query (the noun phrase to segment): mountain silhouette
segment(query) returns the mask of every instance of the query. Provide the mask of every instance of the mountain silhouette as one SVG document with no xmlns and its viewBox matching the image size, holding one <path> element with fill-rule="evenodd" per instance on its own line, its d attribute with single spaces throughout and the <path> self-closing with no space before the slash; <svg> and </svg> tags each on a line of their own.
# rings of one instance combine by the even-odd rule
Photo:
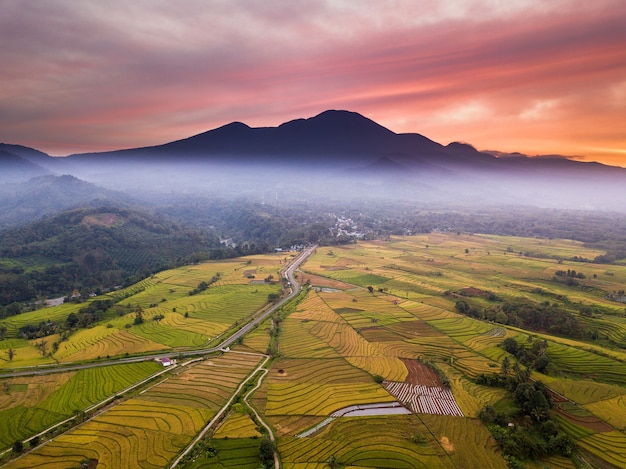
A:
<svg viewBox="0 0 626 469">
<path fill-rule="evenodd" d="M 491 170 L 557 170 L 562 171 L 588 169 L 610 172 L 615 171 L 623 173 L 622 169 L 599 164 L 574 161 L 563 157 L 549 158 L 529 158 L 522 155 L 499 158 L 488 152 L 480 152 L 467 143 L 454 142 L 445 146 L 416 133 L 396 133 L 357 113 L 343 110 L 328 110 L 314 117 L 289 121 L 276 127 L 264 127 L 254 128 L 238 121 L 187 138 L 156 146 L 95 153 L 74 154 L 65 159 L 66 163 L 106 161 L 127 162 L 169 161 L 246 162 L 269 162 L 276 161 L 286 164 L 308 162 L 312 164 L 333 164 L 339 168 L 352 167 L 357 163 L 368 166 L 383 158 L 406 167 L 444 168 L 448 170 L 478 171 Z"/>
<path fill-rule="evenodd" d="M 303 198 L 320 195 L 341 199 L 347 197 L 421 200 L 472 203 L 527 204 L 554 207 L 625 210 L 621 202 L 626 196 L 626 169 L 595 163 L 578 161 L 555 155 L 549 157 L 533 158 L 526 155 L 479 151 L 470 144 L 458 141 L 443 145 L 417 133 L 396 133 L 358 113 L 342 110 L 329 110 L 310 118 L 293 120 L 274 127 L 251 127 L 238 121 L 183 139 L 159 145 L 96 153 L 75 154 L 65 158 L 53 158 L 39 152 L 21 147 L 12 150 L 56 174 L 69 174 L 111 189 L 153 193 L 176 190 L 212 192 L 228 195 L 280 190 Z"/>
<path fill-rule="evenodd" d="M 2 170 L 0 173 L 0 182 L 5 184 L 15 182 L 25 181 L 33 177 L 44 175 L 49 173 L 49 171 L 38 165 L 12 152 L 4 150 L 2 144 L 0 144 L 0 167 Z"/>
</svg>

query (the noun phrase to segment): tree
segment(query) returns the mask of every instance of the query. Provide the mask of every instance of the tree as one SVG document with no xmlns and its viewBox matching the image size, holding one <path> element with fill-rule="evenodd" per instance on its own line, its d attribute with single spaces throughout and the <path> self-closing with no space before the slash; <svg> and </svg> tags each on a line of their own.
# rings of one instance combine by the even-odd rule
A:
<svg viewBox="0 0 626 469">
<path fill-rule="evenodd" d="M 546 369 L 550 362 L 550 361 L 547 355 L 542 355 L 535 360 L 534 365 L 535 370 L 539 372 L 544 373 Z"/>
<path fill-rule="evenodd" d="M 143 311 L 141 307 L 136 311 L 134 322 L 135 326 L 136 325 L 142 324 L 144 322 L 143 317 Z"/>
<path fill-rule="evenodd" d="M 460 300 L 455 303 L 455 307 L 460 313 L 465 314 L 469 311 L 470 307 L 468 303 L 464 300 Z"/>
<path fill-rule="evenodd" d="M 271 293 L 269 294 L 268 295 L 268 300 L 269 302 L 273 302 L 277 301 L 280 297 L 281 296 L 277 293 Z"/>
<path fill-rule="evenodd" d="M 330 456 L 327 461 L 328 466 L 332 469 L 337 469 L 340 467 L 340 463 L 336 455 L 334 454 Z"/>
<path fill-rule="evenodd" d="M 374 292 L 374 288 L 372 286 L 368 286 L 367 288 L 369 292 L 369 293 L 373 293 Z"/>
<path fill-rule="evenodd" d="M 16 453 L 22 453 L 22 452 L 24 448 L 23 442 L 20 440 L 16 440 L 13 445 L 13 451 Z"/>
<path fill-rule="evenodd" d="M 267 467 L 272 466 L 274 459 L 274 450 L 275 452 L 274 442 L 270 439 L 268 435 L 264 435 L 261 439 L 259 447 L 259 455 L 262 463 Z"/>
<path fill-rule="evenodd" d="M 6 351 L 9 362 L 10 360 L 11 362 L 16 354 L 16 351 L 12 348 L 8 348 Z"/>
<path fill-rule="evenodd" d="M 14 302 L 10 304 L 5 308 L 5 313 L 6 317 L 13 316 L 21 313 L 22 309 L 20 304 L 16 302 Z"/>
<path fill-rule="evenodd" d="M 504 350 L 513 355 L 516 355 L 518 351 L 519 347 L 519 345 L 515 339 L 511 338 L 508 338 L 503 341 L 502 346 Z"/>
<path fill-rule="evenodd" d="M 508 375 L 510 368 L 511 365 L 510 360 L 508 356 L 505 356 L 505 357 L 502 362 L 501 369 L 502 374 L 504 375 Z"/>
<path fill-rule="evenodd" d="M 40 351 L 43 357 L 44 356 L 45 356 L 47 352 L 47 340 L 43 339 L 41 341 L 36 344 Z"/>
<path fill-rule="evenodd" d="M 66 322 L 69 328 L 73 328 L 79 321 L 79 319 L 77 315 L 73 312 L 69 314 L 66 319 Z"/>
</svg>

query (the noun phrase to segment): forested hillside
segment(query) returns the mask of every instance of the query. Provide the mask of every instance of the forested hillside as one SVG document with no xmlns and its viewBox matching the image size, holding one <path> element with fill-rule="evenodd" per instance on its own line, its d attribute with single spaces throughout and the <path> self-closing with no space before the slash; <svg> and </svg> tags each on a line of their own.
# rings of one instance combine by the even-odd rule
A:
<svg viewBox="0 0 626 469">
<path fill-rule="evenodd" d="M 210 248 L 219 248 L 219 239 L 209 232 L 190 229 L 140 211 L 110 207 L 71 210 L 18 229 L 8 230 L 0 234 L 0 304 L 5 305 L 33 300 L 38 297 L 70 294 L 75 290 L 92 291 L 134 281 L 158 270 L 194 260 L 194 255 L 201 259 Z"/>
</svg>

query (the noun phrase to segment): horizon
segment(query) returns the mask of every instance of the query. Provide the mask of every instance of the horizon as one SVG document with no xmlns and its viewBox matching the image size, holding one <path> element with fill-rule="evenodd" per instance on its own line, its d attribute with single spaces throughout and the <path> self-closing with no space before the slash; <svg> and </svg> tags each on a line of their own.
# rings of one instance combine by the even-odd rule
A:
<svg viewBox="0 0 626 469">
<path fill-rule="evenodd" d="M 328 109 L 344 109 L 359 113 L 396 133 L 418 133 L 444 145 L 455 141 L 466 142 L 478 149 L 530 155 L 562 155 L 573 159 L 626 167 L 623 118 L 626 113 L 626 2 L 607 0 L 592 3 L 562 0 L 543 4 L 522 0 L 504 6 L 492 1 L 399 2 L 393 9 L 371 2 L 356 5 L 333 2 L 301 5 L 197 2 L 190 0 L 172 5 L 167 2 L 87 4 L 62 1 L 26 5 L 18 1 L 7 1 L 1 6 L 0 29 L 5 66 L 0 73 L 0 141 L 32 147 L 54 156 L 152 146 L 186 138 L 237 121 L 256 127 L 274 127 L 294 119 L 312 117 Z"/>
</svg>

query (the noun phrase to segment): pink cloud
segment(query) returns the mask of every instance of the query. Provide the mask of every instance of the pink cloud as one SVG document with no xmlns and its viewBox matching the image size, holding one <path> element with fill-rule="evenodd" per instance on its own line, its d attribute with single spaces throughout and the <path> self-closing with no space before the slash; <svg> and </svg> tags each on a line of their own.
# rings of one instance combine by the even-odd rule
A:
<svg viewBox="0 0 626 469">
<path fill-rule="evenodd" d="M 78 4 L 65 1 L 28 3 L 9 1 L 2 4 L 6 14 L 0 15 L 0 41 L 6 45 L 0 77 L 0 140 L 35 146 L 53 154 L 154 144 L 185 137 L 237 119 L 256 126 L 275 125 L 293 118 L 310 116 L 329 108 L 351 109 L 369 116 L 397 132 L 420 132 L 438 141 L 465 140 L 478 147 L 530 153 L 572 153 L 626 165 L 623 117 L 626 105 L 622 90 L 626 71 L 626 4 L 620 1 L 586 2 L 513 2 L 505 10 L 488 1 L 450 2 L 396 2 L 396 8 L 385 8 L 376 2 L 299 2 L 295 5 L 271 2 L 115 2 Z"/>
</svg>

